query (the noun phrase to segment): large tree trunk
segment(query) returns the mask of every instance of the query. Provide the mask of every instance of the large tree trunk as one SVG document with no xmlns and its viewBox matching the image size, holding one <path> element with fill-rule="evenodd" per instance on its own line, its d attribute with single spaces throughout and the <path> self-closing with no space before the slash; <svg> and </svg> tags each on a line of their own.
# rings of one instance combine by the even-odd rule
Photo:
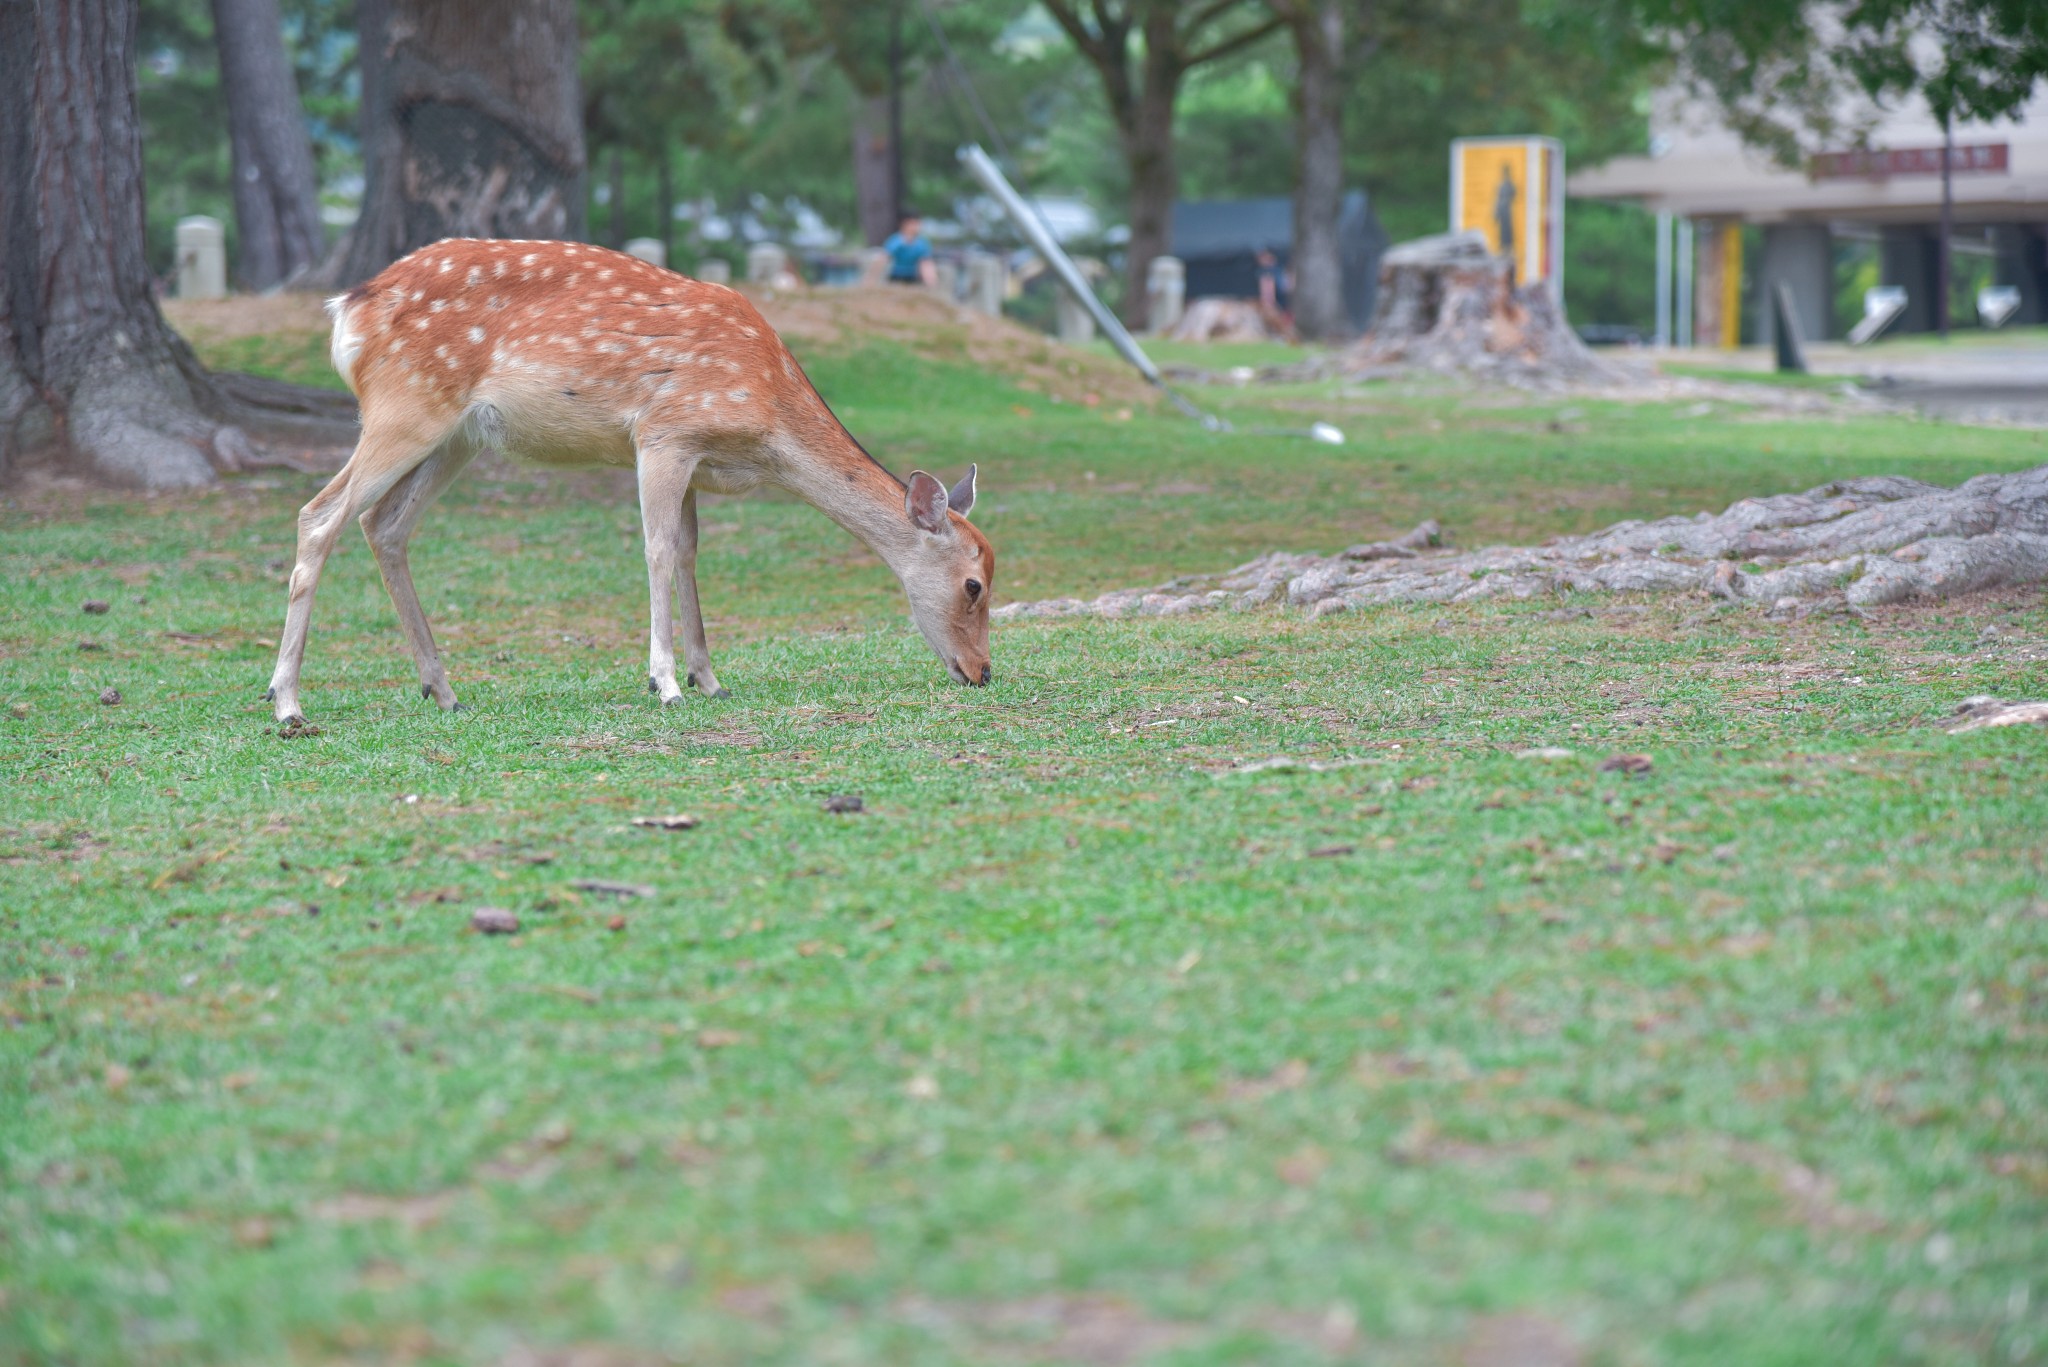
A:
<svg viewBox="0 0 2048 1367">
<path fill-rule="evenodd" d="M 1179 62 L 1179 54 L 1167 46 L 1172 34 L 1172 12 L 1163 11 L 1148 24 L 1148 46 L 1141 59 L 1139 90 L 1119 114 L 1120 132 L 1131 176 L 1124 321 L 1136 332 L 1149 326 L 1148 276 L 1153 259 L 1172 252 L 1172 214 L 1180 191 L 1173 125 L 1178 88 L 1185 73 Z"/>
<path fill-rule="evenodd" d="M 896 229 L 897 150 L 891 138 L 891 101 L 887 92 L 871 95 L 856 92 L 854 117 L 852 123 L 852 161 L 859 223 L 863 237 L 868 246 L 878 246 Z"/>
<path fill-rule="evenodd" d="M 1296 0 L 1287 10 L 1298 57 L 1296 96 L 1299 144 L 1292 261 L 1294 277 L 1293 312 L 1297 333 L 1305 340 L 1331 340 L 1351 331 L 1344 307 L 1339 225 L 1342 205 L 1343 158 L 1342 109 L 1344 47 L 1343 4 L 1338 0 Z"/>
<path fill-rule="evenodd" d="M 586 163 L 577 69 L 578 47 L 574 0 L 358 0 L 363 79 L 363 137 L 367 177 L 363 210 L 339 264 L 335 283 L 348 284 L 367 278 L 410 250 L 447 236 L 573 238 L 583 235 Z"/>
<path fill-rule="evenodd" d="M 237 275 L 244 288 L 259 290 L 275 286 L 320 260 L 324 247 L 313 158 L 296 84 L 282 41 L 278 0 L 212 0 L 221 76 L 227 102 L 239 244 Z"/>
<path fill-rule="evenodd" d="M 145 226 L 134 48 L 138 10 L 135 0 L 8 0 L 0 5 L 0 473 L 9 471 L 29 455 L 50 454 L 74 471 L 121 484 L 154 489 L 202 485 L 241 463 L 249 448 L 240 430 L 224 422 L 224 405 L 192 353 L 157 310 L 144 254 Z"/>
</svg>

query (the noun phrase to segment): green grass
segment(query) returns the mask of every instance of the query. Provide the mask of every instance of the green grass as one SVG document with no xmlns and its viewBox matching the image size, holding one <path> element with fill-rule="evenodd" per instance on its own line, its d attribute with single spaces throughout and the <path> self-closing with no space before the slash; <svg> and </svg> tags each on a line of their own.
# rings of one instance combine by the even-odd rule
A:
<svg viewBox="0 0 2048 1367">
<path fill-rule="evenodd" d="M 887 573 L 809 509 L 774 501 L 708 503 L 702 581 L 726 701 L 660 709 L 644 694 L 644 581 L 628 484 L 480 468 L 425 523 L 412 564 L 468 712 L 423 705 L 368 553 L 351 539 L 322 583 L 303 701 L 321 735 L 279 739 L 262 703 L 295 509 L 320 481 L 291 475 L 153 502 L 28 491 L 0 519 L 0 1363 L 503 1362 L 515 1348 L 589 1347 L 591 1362 L 1447 1362 L 1513 1311 L 1541 1318 L 1601 1363 L 2040 1362 L 2048 1354 L 2047 733 L 2017 729 L 1948 737 L 1936 723 L 1962 695 L 2048 693 L 2048 610 L 2039 591 L 1787 625 L 1697 602 L 1579 603 L 1027 625 L 999 629 L 992 689 L 954 689 L 910 631 Z M 1270 547 L 1329 548 L 1438 516 L 1461 542 L 1540 537 L 1878 470 L 1946 481 L 2048 459 L 2040 436 L 1883 418 L 1795 422 L 1734 408 L 1492 403 L 1435 391 L 1289 392 L 1353 434 L 1350 446 L 1203 434 L 1164 414 L 1119 421 L 877 349 L 813 359 L 823 391 L 895 469 L 978 462 L 1003 596 L 1052 597 L 1220 568 Z M 467 933 L 479 905 L 516 910 L 518 937 Z M 686 833 L 634 829 L 629 818 L 686 810 L 703 821 Z M 622 901 L 574 885 L 594 877 L 653 889 Z M 1274 755 L 1333 767 L 1232 774 Z M 1651 756 L 1648 774 L 1600 769 L 1618 751 Z M 1203 398 L 1273 422 L 1230 389 Z"/>
</svg>

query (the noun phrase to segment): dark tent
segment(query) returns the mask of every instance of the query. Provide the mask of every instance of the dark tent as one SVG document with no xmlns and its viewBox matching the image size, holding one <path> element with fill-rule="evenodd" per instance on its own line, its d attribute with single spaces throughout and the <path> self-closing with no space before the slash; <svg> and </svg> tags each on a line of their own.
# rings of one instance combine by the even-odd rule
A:
<svg viewBox="0 0 2048 1367">
<path fill-rule="evenodd" d="M 1258 293 L 1256 254 L 1263 249 L 1273 252 L 1284 272 L 1290 261 L 1293 233 L 1292 199 L 1275 197 L 1248 200 L 1181 202 L 1174 207 L 1172 253 L 1186 264 L 1186 297 L 1256 298 Z M 1342 202 L 1339 230 L 1345 312 L 1354 329 L 1362 331 L 1369 323 L 1376 298 L 1378 262 L 1389 242 L 1363 191 L 1351 191 Z"/>
</svg>

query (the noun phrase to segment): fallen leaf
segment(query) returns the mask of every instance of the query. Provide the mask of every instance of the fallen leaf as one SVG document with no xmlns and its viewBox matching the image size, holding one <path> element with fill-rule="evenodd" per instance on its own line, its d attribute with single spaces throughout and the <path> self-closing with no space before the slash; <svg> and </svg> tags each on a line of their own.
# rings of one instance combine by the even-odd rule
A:
<svg viewBox="0 0 2048 1367">
<path fill-rule="evenodd" d="M 270 1222 L 262 1217 L 251 1217 L 236 1222 L 233 1232 L 235 1240 L 239 1245 L 249 1248 L 269 1248 L 275 1240 L 275 1232 Z"/>
<path fill-rule="evenodd" d="M 740 1033 L 724 1029 L 708 1028 L 699 1031 L 695 1041 L 699 1047 L 707 1050 L 731 1047 L 744 1042 L 744 1036 Z"/>
<path fill-rule="evenodd" d="M 492 907 L 482 907 L 473 911 L 470 921 L 471 929 L 484 934 L 513 934 L 519 930 L 520 924 L 518 917 L 509 910 Z"/>
<path fill-rule="evenodd" d="M 1190 950 L 1181 957 L 1176 963 L 1173 970 L 1176 974 L 1184 976 L 1189 972 L 1201 961 L 1202 955 L 1199 950 Z"/>
<path fill-rule="evenodd" d="M 905 1094 L 913 1100 L 932 1100 L 940 1097 L 940 1087 L 936 1079 L 929 1074 L 919 1073 L 908 1079 L 904 1087 Z"/>
<path fill-rule="evenodd" d="M 607 929 L 615 933 L 624 931 L 627 926 L 627 918 L 621 914 L 615 914 L 607 920 Z"/>
<path fill-rule="evenodd" d="M 109 686 L 99 694 L 99 700 L 103 705 L 110 706 L 119 705 L 123 699 L 119 690 Z"/>
<path fill-rule="evenodd" d="M 1320 847 L 1312 849 L 1307 853 L 1309 858 L 1329 858 L 1345 856 L 1354 852 L 1355 846 L 1341 844 Z"/>
<path fill-rule="evenodd" d="M 1674 862 L 1684 847 L 1668 840 L 1659 840 L 1653 847 L 1651 853 L 1653 858 L 1664 864 L 1668 865 Z"/>
<path fill-rule="evenodd" d="M 864 808 L 863 798 L 858 795 L 834 795 L 827 798 L 823 805 L 823 810 L 830 814 L 848 814 L 861 812 Z"/>
<path fill-rule="evenodd" d="M 1317 1145 L 1307 1144 L 1276 1163 L 1276 1171 L 1281 1180 L 1292 1186 L 1305 1187 L 1314 1185 L 1328 1167 L 1329 1161 L 1327 1153 Z"/>
<path fill-rule="evenodd" d="M 132 1071 L 120 1063 L 113 1063 L 106 1066 L 103 1075 L 103 1082 L 109 1092 L 118 1093 L 125 1089 L 132 1079 Z"/>
<path fill-rule="evenodd" d="M 106 600 L 87 600 L 81 604 L 81 612 L 90 615 L 104 615 L 110 611 L 110 605 Z"/>
<path fill-rule="evenodd" d="M 1653 769 L 1653 760 L 1649 755 L 1620 753 L 1611 755 L 1601 762 L 1599 769 L 1604 772 L 1619 772 L 1631 774 L 1647 773 Z"/>
</svg>

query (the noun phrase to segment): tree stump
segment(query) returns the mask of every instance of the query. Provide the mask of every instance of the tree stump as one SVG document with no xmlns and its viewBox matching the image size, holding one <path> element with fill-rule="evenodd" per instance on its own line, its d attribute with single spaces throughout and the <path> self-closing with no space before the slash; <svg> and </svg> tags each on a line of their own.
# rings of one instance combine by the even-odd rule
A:
<svg viewBox="0 0 2048 1367">
<path fill-rule="evenodd" d="M 1342 354 L 1342 369 L 1355 372 L 1403 366 L 1442 372 L 1469 373 L 1524 386 L 1576 381 L 1612 382 L 1626 378 L 1619 369 L 1595 356 L 1570 328 L 1549 286 L 1540 283 L 1515 287 L 1511 259 L 1489 253 L 1481 233 L 1463 232 L 1422 238 L 1391 248 L 1381 259 L 1376 313 L 1368 332 Z"/>
</svg>

